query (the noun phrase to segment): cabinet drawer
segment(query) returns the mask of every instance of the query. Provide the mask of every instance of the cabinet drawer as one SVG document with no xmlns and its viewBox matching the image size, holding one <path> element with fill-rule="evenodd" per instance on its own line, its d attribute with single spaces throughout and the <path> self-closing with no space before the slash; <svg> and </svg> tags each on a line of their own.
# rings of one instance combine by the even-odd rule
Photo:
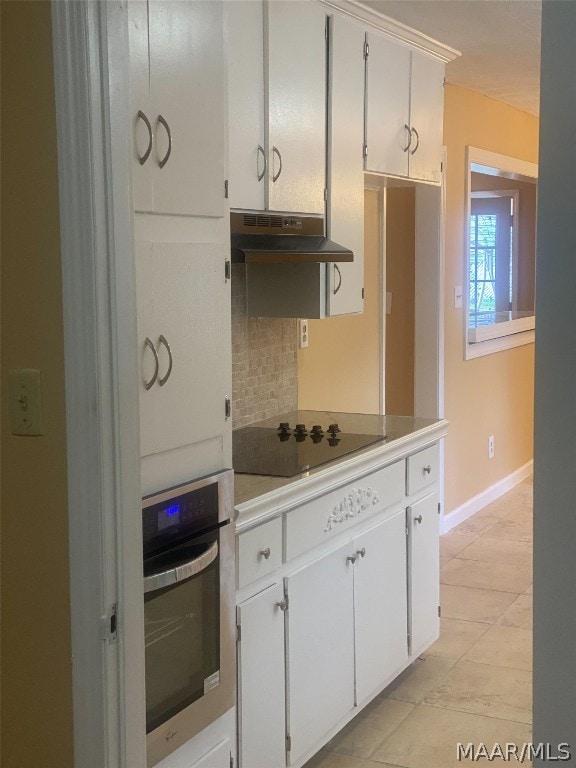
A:
<svg viewBox="0 0 576 768">
<path fill-rule="evenodd" d="M 407 495 L 411 495 L 419 491 L 427 486 L 437 482 L 439 471 L 439 446 L 436 444 L 413 455 L 407 458 L 406 489 Z"/>
<path fill-rule="evenodd" d="M 253 581 L 269 574 L 282 564 L 282 518 L 276 518 L 238 536 L 238 588 L 241 588 Z"/>
<path fill-rule="evenodd" d="M 402 500 L 404 496 L 405 474 L 405 461 L 400 461 L 367 475 L 289 511 L 286 517 L 286 559 L 288 560 L 337 535 L 353 525 L 363 518 L 388 507 Z"/>
</svg>

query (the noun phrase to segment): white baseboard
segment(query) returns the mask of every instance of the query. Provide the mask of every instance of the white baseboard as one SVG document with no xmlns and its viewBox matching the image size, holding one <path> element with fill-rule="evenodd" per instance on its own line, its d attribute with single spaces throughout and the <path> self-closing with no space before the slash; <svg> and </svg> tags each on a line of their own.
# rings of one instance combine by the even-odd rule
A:
<svg viewBox="0 0 576 768">
<path fill-rule="evenodd" d="M 533 471 L 533 460 L 531 460 L 512 473 L 473 497 L 460 506 L 444 516 L 442 523 L 442 533 L 446 533 L 453 528 L 483 508 L 488 504 L 498 498 L 531 475 Z"/>
</svg>

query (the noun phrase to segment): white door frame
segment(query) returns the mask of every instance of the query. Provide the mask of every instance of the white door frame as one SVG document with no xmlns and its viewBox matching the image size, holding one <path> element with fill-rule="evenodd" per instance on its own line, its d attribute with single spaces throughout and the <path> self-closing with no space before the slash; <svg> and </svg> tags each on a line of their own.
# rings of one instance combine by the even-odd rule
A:
<svg viewBox="0 0 576 768">
<path fill-rule="evenodd" d="M 132 768 L 145 765 L 144 669 L 141 543 L 137 337 L 131 192 L 131 141 L 130 137 L 127 0 L 94 1 L 58 0 L 52 3 L 61 230 L 67 435 L 70 576 L 75 766 L 85 768 Z M 112 606 L 117 606 L 117 633 L 111 633 Z"/>
</svg>

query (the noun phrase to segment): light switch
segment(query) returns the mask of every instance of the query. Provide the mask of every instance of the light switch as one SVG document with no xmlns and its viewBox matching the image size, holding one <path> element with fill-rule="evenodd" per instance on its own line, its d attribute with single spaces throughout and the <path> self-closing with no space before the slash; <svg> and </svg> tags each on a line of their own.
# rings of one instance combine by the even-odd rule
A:
<svg viewBox="0 0 576 768">
<path fill-rule="evenodd" d="M 33 369 L 15 369 L 9 371 L 10 417 L 11 433 L 15 435 L 30 436 L 38 436 L 43 434 L 43 421 L 41 387 L 41 375 L 39 370 Z"/>
<path fill-rule="evenodd" d="M 462 308 L 463 295 L 462 286 L 454 286 L 454 308 Z"/>
</svg>

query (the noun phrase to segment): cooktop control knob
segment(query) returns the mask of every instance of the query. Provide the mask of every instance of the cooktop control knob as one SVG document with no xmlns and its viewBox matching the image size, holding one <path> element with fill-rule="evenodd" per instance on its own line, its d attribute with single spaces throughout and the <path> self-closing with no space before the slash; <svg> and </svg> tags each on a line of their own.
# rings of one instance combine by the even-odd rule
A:
<svg viewBox="0 0 576 768">
<path fill-rule="evenodd" d="M 341 431 L 337 423 L 336 423 L 329 425 L 328 430 L 329 433 L 334 436 Z"/>
<path fill-rule="evenodd" d="M 289 422 L 284 422 L 280 423 L 277 431 L 282 435 L 290 435 L 292 431 L 289 426 Z"/>
<path fill-rule="evenodd" d="M 314 425 L 311 430 L 311 434 L 321 436 L 325 433 L 322 429 L 321 425 Z"/>
<path fill-rule="evenodd" d="M 305 436 L 308 434 L 305 424 L 296 424 L 295 429 L 295 434 Z"/>
</svg>

